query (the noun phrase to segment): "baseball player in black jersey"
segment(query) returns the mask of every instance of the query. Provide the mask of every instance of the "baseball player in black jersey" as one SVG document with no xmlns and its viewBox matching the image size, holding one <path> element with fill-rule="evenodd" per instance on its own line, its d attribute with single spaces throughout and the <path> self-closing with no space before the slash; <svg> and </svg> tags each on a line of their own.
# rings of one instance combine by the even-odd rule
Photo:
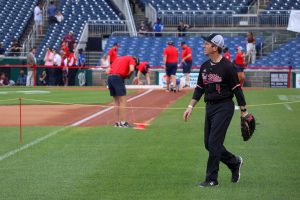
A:
<svg viewBox="0 0 300 200">
<path fill-rule="evenodd" d="M 208 56 L 210 59 L 202 64 L 200 70 L 196 87 L 191 101 L 183 115 L 184 120 L 187 121 L 192 113 L 193 108 L 204 93 L 204 100 L 206 104 L 205 126 L 204 130 L 205 134 L 204 137 L 205 147 L 209 153 L 209 157 L 207 162 L 206 177 L 204 181 L 198 184 L 198 186 L 203 187 L 218 186 L 218 174 L 220 161 L 226 165 L 231 170 L 232 174 L 231 181 L 235 183 L 239 181 L 240 175 L 240 168 L 243 162 L 242 158 L 231 153 L 223 146 L 226 133 L 234 113 L 234 104 L 232 100 L 234 94 L 236 98 L 241 111 L 241 116 L 247 115 L 246 104 L 242 90 L 236 73 L 230 61 L 223 57 L 221 53 L 224 46 L 224 40 L 221 35 L 213 33 L 206 37 L 202 37 L 204 40 L 203 49 L 204 47 L 204 54 Z"/>
</svg>

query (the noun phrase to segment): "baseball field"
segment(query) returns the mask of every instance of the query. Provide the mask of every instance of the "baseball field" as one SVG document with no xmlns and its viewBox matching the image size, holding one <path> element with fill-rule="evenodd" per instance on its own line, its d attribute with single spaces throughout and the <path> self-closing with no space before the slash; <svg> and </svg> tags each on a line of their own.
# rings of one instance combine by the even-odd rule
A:
<svg viewBox="0 0 300 200">
<path fill-rule="evenodd" d="M 6 87 L 0 89 L 0 199 L 6 200 L 27 199 L 58 199 L 149 200 L 161 200 L 252 199 L 299 199 L 300 173 L 300 125 L 299 121 L 300 111 L 300 90 L 290 89 L 247 88 L 244 91 L 249 110 L 257 119 L 257 129 L 253 138 L 244 143 L 240 134 L 240 112 L 236 111 L 226 137 L 225 146 L 234 153 L 243 157 L 244 164 L 241 170 L 241 181 L 236 184 L 231 183 L 231 172 L 221 163 L 219 175 L 219 186 L 215 188 L 200 188 L 195 185 L 204 179 L 207 159 L 208 155 L 203 143 L 204 105 L 203 100 L 195 107 L 191 117 L 187 123 L 183 122 L 182 115 L 192 96 L 192 90 L 185 90 L 175 94 L 157 90 L 129 90 L 128 99 L 127 117 L 130 123 L 144 123 L 150 125 L 142 130 L 112 127 L 116 119 L 109 92 L 104 88 L 91 87 L 59 88 L 44 87 L 26 88 L 12 88 Z M 22 133 L 20 144 L 20 121 Z"/>
</svg>

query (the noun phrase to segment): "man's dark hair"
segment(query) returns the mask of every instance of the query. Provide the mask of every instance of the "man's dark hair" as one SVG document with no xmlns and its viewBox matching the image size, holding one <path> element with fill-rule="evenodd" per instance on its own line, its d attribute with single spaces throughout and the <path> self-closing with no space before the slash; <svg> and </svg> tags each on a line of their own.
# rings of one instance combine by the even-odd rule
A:
<svg viewBox="0 0 300 200">
<path fill-rule="evenodd" d="M 220 47 L 218 47 L 218 52 L 220 55 L 223 51 L 224 50 Z"/>
<path fill-rule="evenodd" d="M 211 42 L 212 47 L 217 47 L 217 50 L 220 55 L 223 51 L 223 48 L 219 47 L 212 43 Z"/>
</svg>

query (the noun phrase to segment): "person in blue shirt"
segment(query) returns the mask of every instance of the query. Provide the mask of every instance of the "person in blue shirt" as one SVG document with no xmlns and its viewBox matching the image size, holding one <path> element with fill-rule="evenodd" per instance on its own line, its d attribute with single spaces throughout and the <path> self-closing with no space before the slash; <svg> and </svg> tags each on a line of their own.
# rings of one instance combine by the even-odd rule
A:
<svg viewBox="0 0 300 200">
<path fill-rule="evenodd" d="M 23 69 L 21 69 L 19 73 L 19 75 L 17 79 L 16 85 L 23 86 L 27 85 L 26 84 L 26 81 L 27 77 Z"/>
<path fill-rule="evenodd" d="M 161 21 L 161 18 L 157 18 L 157 21 L 154 23 L 153 28 L 154 33 L 155 31 L 155 36 L 159 37 L 163 35 L 162 34 L 161 32 L 163 31 L 164 26 Z"/>
<path fill-rule="evenodd" d="M 78 60 L 77 58 L 78 62 L 78 66 L 80 67 L 84 67 L 86 63 L 86 57 L 83 53 L 83 49 L 82 48 L 78 50 L 79 55 L 78 56 Z"/>
<path fill-rule="evenodd" d="M 49 24 L 54 23 L 58 22 L 57 21 L 56 17 L 55 17 L 57 10 L 55 4 L 54 6 L 54 1 L 50 1 L 50 5 L 49 5 L 47 10 L 48 16 Z"/>
</svg>

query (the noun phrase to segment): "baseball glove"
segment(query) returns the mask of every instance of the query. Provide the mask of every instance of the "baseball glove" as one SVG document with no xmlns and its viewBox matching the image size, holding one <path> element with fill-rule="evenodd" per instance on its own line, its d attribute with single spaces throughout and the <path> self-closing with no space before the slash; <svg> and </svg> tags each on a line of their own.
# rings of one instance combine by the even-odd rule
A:
<svg viewBox="0 0 300 200">
<path fill-rule="evenodd" d="M 241 118 L 241 133 L 244 141 L 245 141 L 249 140 L 252 136 L 255 130 L 256 126 L 256 124 L 254 116 L 251 114 L 247 114 L 246 116 L 242 117 Z"/>
</svg>

